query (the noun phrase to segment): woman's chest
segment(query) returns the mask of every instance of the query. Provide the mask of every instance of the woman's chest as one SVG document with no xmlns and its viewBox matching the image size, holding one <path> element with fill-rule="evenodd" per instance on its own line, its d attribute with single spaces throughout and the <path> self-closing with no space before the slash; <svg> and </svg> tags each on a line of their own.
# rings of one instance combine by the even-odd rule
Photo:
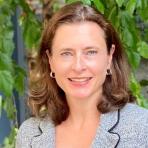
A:
<svg viewBox="0 0 148 148">
<path fill-rule="evenodd" d="M 96 131 L 97 130 L 89 128 L 91 129 L 87 129 L 84 131 L 85 130 L 76 131 L 72 130 L 74 131 L 64 130 L 66 131 L 60 131 L 56 130 L 55 141 L 56 148 L 90 148 L 94 139 L 96 134 Z"/>
</svg>

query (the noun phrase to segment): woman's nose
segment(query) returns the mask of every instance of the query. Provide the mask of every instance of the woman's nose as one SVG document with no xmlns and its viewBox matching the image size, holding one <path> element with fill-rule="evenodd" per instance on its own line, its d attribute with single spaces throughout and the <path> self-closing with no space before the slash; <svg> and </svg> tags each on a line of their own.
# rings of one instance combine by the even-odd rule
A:
<svg viewBox="0 0 148 148">
<path fill-rule="evenodd" d="M 79 55 L 75 57 L 72 67 L 73 70 L 77 72 L 81 72 L 86 70 L 86 63 L 84 58 L 83 55 Z"/>
</svg>

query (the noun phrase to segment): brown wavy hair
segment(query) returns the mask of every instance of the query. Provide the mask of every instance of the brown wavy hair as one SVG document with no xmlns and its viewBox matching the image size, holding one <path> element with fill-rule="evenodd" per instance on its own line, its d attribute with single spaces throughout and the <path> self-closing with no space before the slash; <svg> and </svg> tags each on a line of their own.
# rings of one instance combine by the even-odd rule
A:
<svg viewBox="0 0 148 148">
<path fill-rule="evenodd" d="M 105 96 L 100 102 L 97 107 L 101 113 L 105 113 L 122 108 L 127 102 L 131 102 L 134 100 L 132 96 L 129 92 L 128 83 L 129 67 L 127 63 L 127 60 L 125 56 L 124 50 L 121 43 L 117 33 L 108 20 L 106 20 L 104 16 L 94 8 L 84 4 L 80 2 L 76 2 L 71 4 L 63 6 L 58 12 L 56 12 L 48 22 L 43 32 L 41 42 L 39 53 L 38 52 L 37 68 L 33 78 L 35 80 L 31 80 L 30 91 L 28 102 L 33 114 L 33 115 L 37 116 L 42 117 L 49 115 L 54 124 L 57 125 L 61 123 L 62 121 L 66 120 L 69 114 L 69 108 L 66 99 L 64 91 L 59 87 L 54 79 L 49 76 L 51 71 L 46 52 L 47 49 L 52 56 L 52 42 L 56 31 L 59 26 L 63 24 L 69 24 L 88 21 L 95 22 L 104 30 L 108 53 L 110 53 L 111 46 L 114 44 L 116 48 L 113 56 L 112 63 L 111 67 L 112 75 L 106 76 L 106 79 L 103 85 L 103 96 Z"/>
</svg>

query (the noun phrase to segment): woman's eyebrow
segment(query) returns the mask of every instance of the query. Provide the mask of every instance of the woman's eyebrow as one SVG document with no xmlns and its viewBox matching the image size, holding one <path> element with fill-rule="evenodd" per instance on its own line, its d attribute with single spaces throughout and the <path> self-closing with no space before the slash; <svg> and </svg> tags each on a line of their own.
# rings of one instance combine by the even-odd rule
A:
<svg viewBox="0 0 148 148">
<path fill-rule="evenodd" d="M 96 46 L 87 46 L 83 48 L 82 49 L 82 50 L 95 49 L 100 49 L 100 47 Z M 73 48 L 59 48 L 58 51 L 73 51 L 75 49 Z"/>
<path fill-rule="evenodd" d="M 70 48 L 60 48 L 59 51 L 72 51 L 74 49 Z"/>
<path fill-rule="evenodd" d="M 83 49 L 85 50 L 90 49 L 100 49 L 100 47 L 96 46 L 87 46 Z"/>
</svg>

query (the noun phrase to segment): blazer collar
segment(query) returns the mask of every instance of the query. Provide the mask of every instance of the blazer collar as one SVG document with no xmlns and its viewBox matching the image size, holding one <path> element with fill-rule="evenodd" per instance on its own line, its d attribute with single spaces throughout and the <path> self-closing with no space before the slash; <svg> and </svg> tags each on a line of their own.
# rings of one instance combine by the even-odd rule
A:
<svg viewBox="0 0 148 148">
<path fill-rule="evenodd" d="M 96 135 L 92 143 L 92 148 L 112 148 L 116 148 L 120 140 L 120 135 L 112 130 L 116 127 L 119 122 L 120 118 L 120 110 L 117 111 L 111 112 L 104 114 L 102 114 L 100 120 L 100 124 L 96 132 Z M 35 135 L 32 140 L 31 146 L 37 148 L 43 147 L 46 148 L 50 148 L 48 147 L 54 148 L 55 146 L 55 128 L 53 123 L 52 125 L 52 123 L 48 117 L 46 118 L 40 122 L 39 129 L 41 132 L 41 134 L 39 135 Z"/>
<path fill-rule="evenodd" d="M 41 121 L 38 127 L 40 131 L 40 135 L 38 135 L 34 136 L 31 143 L 31 147 L 34 148 L 54 148 L 55 146 L 55 127 L 53 123 L 51 121 L 49 117 L 47 117 Z"/>
<path fill-rule="evenodd" d="M 97 130 L 95 139 L 94 140 L 92 144 L 92 148 L 116 148 L 120 140 L 120 135 L 116 132 L 114 132 L 114 129 L 118 124 L 120 120 L 120 110 L 112 112 L 111 112 L 104 114 L 101 115 L 100 121 L 100 125 Z"/>
</svg>

